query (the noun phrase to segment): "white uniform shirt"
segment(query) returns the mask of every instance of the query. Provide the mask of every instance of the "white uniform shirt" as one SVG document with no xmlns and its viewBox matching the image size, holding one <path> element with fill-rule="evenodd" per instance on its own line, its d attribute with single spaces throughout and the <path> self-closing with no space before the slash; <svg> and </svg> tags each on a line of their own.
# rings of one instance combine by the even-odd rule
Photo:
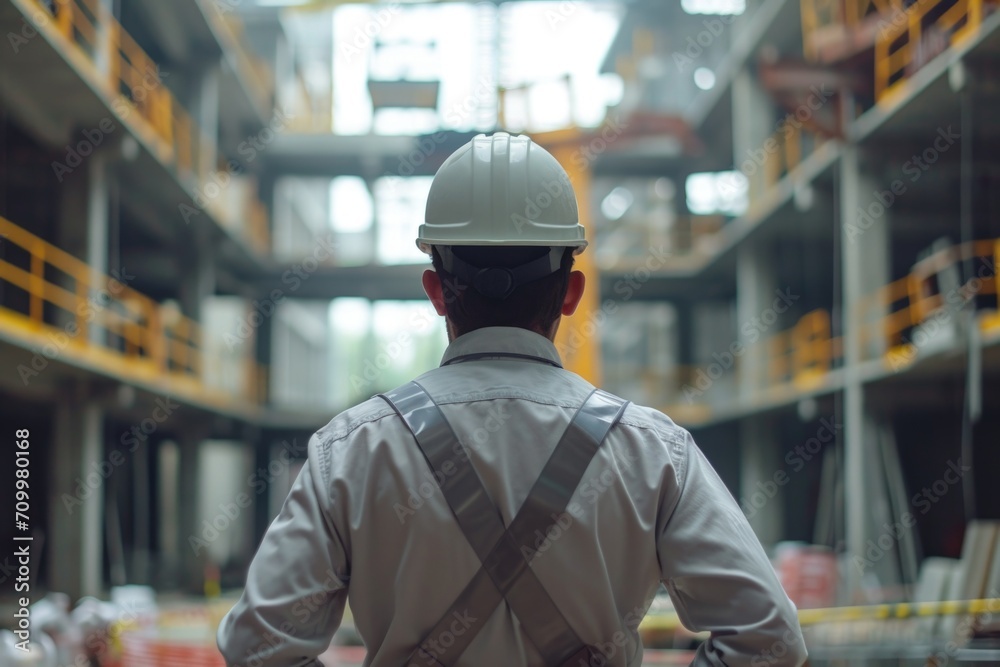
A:
<svg viewBox="0 0 1000 667">
<path fill-rule="evenodd" d="M 366 666 L 401 667 L 481 566 L 460 528 L 411 434 L 386 401 L 375 397 L 338 415 L 310 439 L 306 464 L 249 568 L 245 593 L 219 627 L 218 644 L 229 664 L 254 667 L 315 665 L 340 623 L 348 596 L 356 626 L 367 648 Z M 738 505 L 687 432 L 657 410 L 630 404 L 595 456 L 567 508 L 571 522 L 538 537 L 532 568 L 580 639 L 601 649 L 610 665 L 640 666 L 643 652 L 636 629 L 661 582 L 665 584 L 686 628 L 713 633 L 697 653 L 696 665 L 800 665 L 806 654 L 795 611 Z M 442 365 L 418 378 L 451 423 L 506 526 L 516 514 L 570 420 L 594 387 L 582 378 L 559 367 L 559 355 L 550 340 L 523 329 L 497 327 L 478 330 L 457 338 L 447 349 Z M 505 601 L 487 619 L 457 618 L 451 628 L 458 635 L 474 624 L 483 624 L 459 665 L 541 665 L 541 660 Z M 554 362 L 510 357 L 487 357 L 491 353 L 526 355 Z"/>
</svg>

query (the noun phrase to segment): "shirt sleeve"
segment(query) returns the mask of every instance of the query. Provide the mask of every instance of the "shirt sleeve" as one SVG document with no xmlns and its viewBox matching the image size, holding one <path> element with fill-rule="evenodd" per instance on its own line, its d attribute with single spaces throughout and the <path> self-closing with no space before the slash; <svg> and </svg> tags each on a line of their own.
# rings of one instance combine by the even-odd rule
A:
<svg viewBox="0 0 1000 667">
<path fill-rule="evenodd" d="M 237 603 L 220 624 L 217 636 L 218 646 L 229 667 L 323 667 L 316 658 L 326 651 L 342 619 L 346 601 L 350 559 L 348 550 L 325 508 L 332 494 L 317 463 L 317 437 L 313 436 L 309 445 L 309 457 L 293 486 L 278 516 L 269 527 L 249 568 L 245 590 Z"/>
<path fill-rule="evenodd" d="M 710 638 L 699 647 L 692 665 L 726 667 L 798 666 L 805 662 L 807 654 L 795 607 L 784 592 L 760 543 L 735 500 L 689 434 L 673 450 L 677 476 L 676 493 L 664 498 L 663 513 L 666 519 L 657 538 L 662 577 L 681 621 L 690 631 L 710 631 Z"/>
</svg>

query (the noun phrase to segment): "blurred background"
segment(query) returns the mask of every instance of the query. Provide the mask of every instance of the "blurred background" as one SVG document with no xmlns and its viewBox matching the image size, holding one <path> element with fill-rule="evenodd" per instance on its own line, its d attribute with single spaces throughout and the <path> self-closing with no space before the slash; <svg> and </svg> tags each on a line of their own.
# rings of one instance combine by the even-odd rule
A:
<svg viewBox="0 0 1000 667">
<path fill-rule="evenodd" d="M 0 413 L 5 430 L 0 565 L 0 626 L 17 631 L 25 594 L 31 606 L 32 652 L 20 653 L 14 633 L 0 635 L 0 665 L 220 666 L 213 629 L 238 594 L 255 548 L 301 466 L 310 435 L 340 411 L 437 365 L 448 341 L 418 282 L 429 263 L 413 244 L 431 178 L 446 157 L 480 131 L 527 132 L 571 173 L 592 246 L 580 259 L 591 289 L 581 311 L 563 323 L 557 345 L 568 367 L 628 399 L 660 408 L 692 433 L 745 511 L 799 610 L 813 663 L 940 665 L 965 661 L 1000 664 L 1000 491 L 1000 321 L 996 264 L 1000 257 L 1000 58 L 1000 14 L 996 0 L 617 0 L 351 3 L 295 0 L 0 0 Z M 701 636 L 683 629 L 664 594 L 639 627 L 649 664 L 687 664 Z M 360 664 L 365 653 L 348 617 L 324 664 Z M 16 555 L 27 543 L 31 553 L 26 571 Z"/>
</svg>

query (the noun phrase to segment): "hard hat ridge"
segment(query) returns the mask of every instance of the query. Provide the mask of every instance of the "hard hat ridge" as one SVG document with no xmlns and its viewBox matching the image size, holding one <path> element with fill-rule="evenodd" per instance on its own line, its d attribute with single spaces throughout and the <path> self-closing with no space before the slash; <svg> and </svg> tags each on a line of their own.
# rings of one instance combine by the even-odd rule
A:
<svg viewBox="0 0 1000 667">
<path fill-rule="evenodd" d="M 584 229 L 580 224 L 576 199 L 566 172 L 550 153 L 526 136 L 498 132 L 492 135 L 478 135 L 446 159 L 434 177 L 425 209 L 425 222 L 420 226 L 417 243 L 421 250 L 430 254 L 432 246 L 532 246 L 573 247 L 578 254 L 587 246 Z"/>
</svg>

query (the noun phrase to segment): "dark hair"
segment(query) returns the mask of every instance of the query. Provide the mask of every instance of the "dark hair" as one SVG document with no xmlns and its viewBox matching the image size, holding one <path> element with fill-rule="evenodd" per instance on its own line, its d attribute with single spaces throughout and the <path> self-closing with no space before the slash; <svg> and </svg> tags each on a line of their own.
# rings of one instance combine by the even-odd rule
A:
<svg viewBox="0 0 1000 667">
<path fill-rule="evenodd" d="M 452 323 L 456 337 L 480 328 L 492 326 L 505 326 L 523 328 L 547 336 L 558 317 L 568 288 L 570 274 L 574 261 L 574 254 L 569 247 L 563 255 L 560 268 L 552 274 L 519 286 L 504 300 L 488 298 L 444 269 L 438 249 L 433 247 L 432 258 L 433 265 L 442 283 L 448 318 Z M 452 252 L 458 257 L 479 268 L 511 268 L 541 257 L 550 251 L 549 247 L 534 247 L 522 246 L 510 247 L 452 246 Z"/>
</svg>

